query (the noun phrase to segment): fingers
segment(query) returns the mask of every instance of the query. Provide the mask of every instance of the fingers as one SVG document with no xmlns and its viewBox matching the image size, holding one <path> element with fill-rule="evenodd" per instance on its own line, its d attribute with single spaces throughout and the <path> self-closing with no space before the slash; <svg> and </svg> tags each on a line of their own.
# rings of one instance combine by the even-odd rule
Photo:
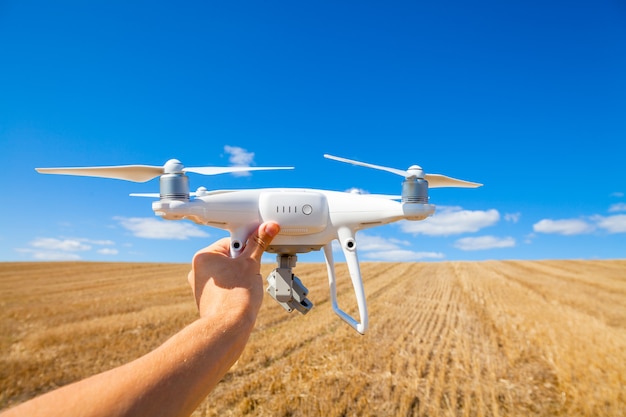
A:
<svg viewBox="0 0 626 417">
<path fill-rule="evenodd" d="M 274 222 L 265 222 L 259 226 L 255 232 L 249 237 L 247 244 L 244 250 L 243 254 L 259 262 L 260 262 L 263 253 L 267 248 L 273 239 L 280 231 L 280 227 L 278 223 Z"/>
</svg>

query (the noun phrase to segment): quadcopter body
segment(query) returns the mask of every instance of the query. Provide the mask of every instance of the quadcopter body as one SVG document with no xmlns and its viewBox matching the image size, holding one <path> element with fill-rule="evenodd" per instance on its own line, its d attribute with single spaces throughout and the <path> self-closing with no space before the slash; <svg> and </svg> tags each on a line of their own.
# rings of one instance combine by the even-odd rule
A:
<svg viewBox="0 0 626 417">
<path fill-rule="evenodd" d="M 301 280 L 291 272 L 297 261 L 297 254 L 323 250 L 327 267 L 332 307 L 335 313 L 359 333 L 364 334 L 369 326 L 366 299 L 357 254 L 358 247 L 356 236 L 357 231 L 402 220 L 421 221 L 435 213 L 435 206 L 429 203 L 428 187 L 452 187 L 473 188 L 482 185 L 435 174 L 426 174 L 416 164 L 405 171 L 327 155 L 326 158 L 394 173 L 403 176 L 402 196 L 377 195 L 304 188 L 276 188 L 237 190 L 208 190 L 202 187 L 190 193 L 187 172 L 212 175 L 230 172 L 277 169 L 293 169 L 289 167 L 218 167 L 186 168 L 177 160 L 170 160 L 162 167 L 140 165 L 76 168 L 37 168 L 40 173 L 75 175 L 124 179 L 137 182 L 144 182 L 160 176 L 160 193 L 131 194 L 131 196 L 159 198 L 151 204 L 155 214 L 167 220 L 189 220 L 199 224 L 227 230 L 231 237 L 231 256 L 236 257 L 243 250 L 248 236 L 264 221 L 275 221 L 282 227 L 266 251 L 277 255 L 277 266 L 267 278 L 268 283 L 267 292 L 287 311 L 297 310 L 304 315 L 314 306 L 307 297 L 308 293 Z M 358 311 L 358 319 L 338 307 L 332 243 L 337 240 L 345 257 L 355 294 Z"/>
</svg>

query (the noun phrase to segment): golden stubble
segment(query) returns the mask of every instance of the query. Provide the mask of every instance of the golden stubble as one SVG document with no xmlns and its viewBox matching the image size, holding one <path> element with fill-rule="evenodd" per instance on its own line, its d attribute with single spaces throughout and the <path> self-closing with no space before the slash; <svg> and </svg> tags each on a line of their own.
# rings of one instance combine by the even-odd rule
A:
<svg viewBox="0 0 626 417">
<path fill-rule="evenodd" d="M 207 399 L 197 409 L 194 416 L 344 416 L 496 416 L 555 415 L 570 416 L 625 415 L 626 405 L 626 260 L 570 261 L 506 261 L 411 263 L 365 263 L 361 264 L 370 315 L 370 330 L 362 337 L 331 312 L 325 264 L 301 263 L 293 270 L 310 290 L 309 297 L 315 306 L 307 315 L 289 314 L 267 296 L 244 354 Z M 0 409 L 68 383 L 121 364 L 152 350 L 196 317 L 197 310 L 187 282 L 188 264 L 78 263 L 0 263 Z M 355 315 L 355 302 L 346 265 L 337 264 L 339 305 Z M 262 274 L 266 277 L 274 265 L 262 265 Z"/>
</svg>

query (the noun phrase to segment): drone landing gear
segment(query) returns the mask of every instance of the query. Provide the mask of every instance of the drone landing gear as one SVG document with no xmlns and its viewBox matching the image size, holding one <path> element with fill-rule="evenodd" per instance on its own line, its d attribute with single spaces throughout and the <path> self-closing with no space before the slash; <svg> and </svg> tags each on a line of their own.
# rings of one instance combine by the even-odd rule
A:
<svg viewBox="0 0 626 417">
<path fill-rule="evenodd" d="M 277 261 L 279 266 L 272 271 L 267 278 L 268 285 L 267 291 L 283 308 L 289 312 L 296 310 L 305 315 L 314 306 L 306 297 L 308 291 L 299 278 L 292 273 L 292 268 L 296 266 L 297 255 L 288 255 L 278 254 Z"/>
</svg>

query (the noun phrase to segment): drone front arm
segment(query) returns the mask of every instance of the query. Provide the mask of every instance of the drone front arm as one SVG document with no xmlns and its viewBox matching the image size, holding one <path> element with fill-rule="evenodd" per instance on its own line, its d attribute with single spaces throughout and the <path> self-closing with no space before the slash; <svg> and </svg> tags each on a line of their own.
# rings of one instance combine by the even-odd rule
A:
<svg viewBox="0 0 626 417">
<path fill-rule="evenodd" d="M 335 313 L 359 333 L 364 334 L 368 327 L 368 313 L 363 284 L 356 252 L 356 243 L 353 231 L 346 227 L 341 227 L 338 231 L 338 238 L 345 256 L 356 298 L 359 314 L 359 322 L 340 308 L 337 301 L 336 277 L 332 252 L 332 242 L 327 243 L 324 247 L 324 254 L 326 259 L 332 307 Z"/>
<path fill-rule="evenodd" d="M 244 248 L 246 243 L 246 239 L 252 234 L 254 230 L 258 227 L 259 223 L 250 223 L 248 224 L 241 225 L 230 230 L 231 239 L 230 248 L 231 257 L 234 258 L 238 256 Z"/>
</svg>

